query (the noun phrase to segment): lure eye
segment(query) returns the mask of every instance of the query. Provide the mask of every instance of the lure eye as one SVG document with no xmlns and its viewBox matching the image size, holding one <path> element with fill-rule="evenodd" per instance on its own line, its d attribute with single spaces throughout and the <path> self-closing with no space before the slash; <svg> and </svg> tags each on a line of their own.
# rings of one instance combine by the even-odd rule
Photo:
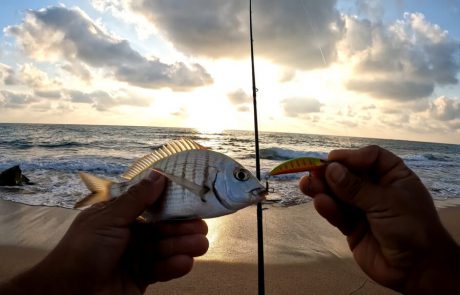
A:
<svg viewBox="0 0 460 295">
<path fill-rule="evenodd" d="M 239 168 L 234 171 L 234 176 L 237 180 L 242 181 L 246 181 L 248 180 L 250 175 L 249 172 L 245 169 Z"/>
</svg>

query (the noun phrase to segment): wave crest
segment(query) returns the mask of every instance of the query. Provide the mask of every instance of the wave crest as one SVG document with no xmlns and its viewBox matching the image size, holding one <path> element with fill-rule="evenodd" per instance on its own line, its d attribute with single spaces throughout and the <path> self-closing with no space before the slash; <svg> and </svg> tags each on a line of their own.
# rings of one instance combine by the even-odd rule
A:
<svg viewBox="0 0 460 295">
<path fill-rule="evenodd" d="M 324 152 L 310 151 L 298 151 L 289 149 L 274 147 L 269 148 L 265 148 L 260 150 L 260 157 L 263 159 L 273 160 L 277 160 L 281 161 L 301 157 L 305 157 L 326 158 L 328 154 Z"/>
<path fill-rule="evenodd" d="M 448 156 L 446 155 L 440 155 L 436 154 L 426 153 L 427 154 L 422 154 L 408 155 L 403 157 L 404 160 L 411 161 L 438 161 L 445 162 L 453 160 Z"/>
</svg>

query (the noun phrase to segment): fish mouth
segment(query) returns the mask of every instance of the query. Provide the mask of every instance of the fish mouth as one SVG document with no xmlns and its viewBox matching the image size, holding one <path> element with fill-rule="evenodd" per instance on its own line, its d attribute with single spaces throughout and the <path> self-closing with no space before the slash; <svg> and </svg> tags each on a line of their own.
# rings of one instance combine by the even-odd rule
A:
<svg viewBox="0 0 460 295">
<path fill-rule="evenodd" d="M 268 194 L 268 190 L 267 190 L 264 188 L 258 188 L 254 189 L 249 192 L 251 195 L 254 201 L 258 201 L 265 200 L 265 198 Z"/>
</svg>

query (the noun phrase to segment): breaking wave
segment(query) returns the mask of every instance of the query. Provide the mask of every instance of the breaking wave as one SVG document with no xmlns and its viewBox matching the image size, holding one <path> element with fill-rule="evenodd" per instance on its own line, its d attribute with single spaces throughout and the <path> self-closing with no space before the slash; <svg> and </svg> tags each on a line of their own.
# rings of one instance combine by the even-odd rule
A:
<svg viewBox="0 0 460 295">
<path fill-rule="evenodd" d="M 125 171 L 131 161 L 129 159 L 125 159 L 114 157 L 109 157 L 77 156 L 75 157 L 60 157 L 59 159 L 55 158 L 45 158 L 25 160 L 17 162 L 10 161 L 2 162 L 0 165 L 0 170 L 2 171 L 15 165 L 19 165 L 21 169 L 26 171 L 41 170 L 52 170 L 64 172 L 75 173 L 82 171 L 112 175 L 119 175 Z"/>
<path fill-rule="evenodd" d="M 327 157 L 327 153 L 323 152 L 319 152 L 309 151 L 310 152 L 303 151 L 299 151 L 281 148 L 275 147 L 270 148 L 260 149 L 260 156 L 262 159 L 277 160 L 284 161 L 282 160 L 287 160 L 299 157 L 308 157 L 325 158 Z"/>
<path fill-rule="evenodd" d="M 449 157 L 450 156 L 436 154 L 426 153 L 428 154 L 408 155 L 403 157 L 404 160 L 409 161 L 438 161 L 445 162 L 453 160 Z"/>
</svg>

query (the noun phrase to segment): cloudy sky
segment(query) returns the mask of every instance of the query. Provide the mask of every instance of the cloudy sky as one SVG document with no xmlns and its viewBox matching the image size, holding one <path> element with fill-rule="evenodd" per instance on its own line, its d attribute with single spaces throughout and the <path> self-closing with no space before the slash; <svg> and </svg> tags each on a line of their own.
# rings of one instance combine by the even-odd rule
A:
<svg viewBox="0 0 460 295">
<path fill-rule="evenodd" d="M 205 131 L 219 131 L 225 129 L 252 129 L 252 103 L 247 0 L 151 0 L 21 1 L 3 0 L 0 20 L 0 122 L 67 123 L 190 127 Z M 253 0 L 255 48 L 260 130 L 446 142 L 460 144 L 460 0 L 391 0 L 387 1 L 365 0 L 342 1 L 326 0 Z"/>
</svg>

